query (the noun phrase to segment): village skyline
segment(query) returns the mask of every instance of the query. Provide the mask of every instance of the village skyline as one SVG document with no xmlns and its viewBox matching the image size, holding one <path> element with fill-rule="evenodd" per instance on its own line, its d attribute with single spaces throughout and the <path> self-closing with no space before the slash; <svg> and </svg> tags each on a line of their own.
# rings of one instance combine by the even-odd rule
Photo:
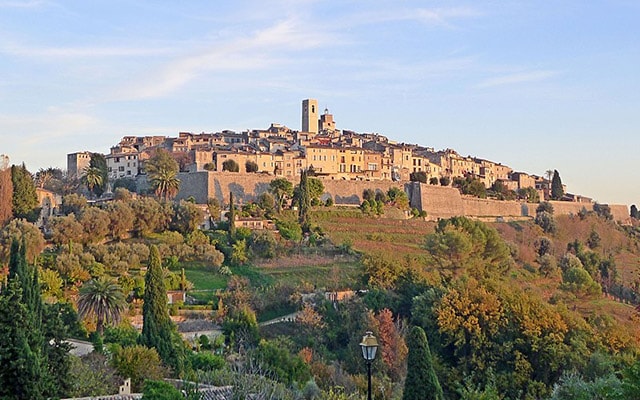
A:
<svg viewBox="0 0 640 400">
<path fill-rule="evenodd" d="M 490 2 L 405 2 L 401 5 L 380 1 L 359 5 L 334 2 L 287 2 L 216 4 L 159 4 L 148 2 L 86 5 L 43 1 L 0 1 L 2 34 L 0 41 L 0 71 L 5 78 L 0 85 L 0 153 L 10 155 L 12 164 L 24 162 L 31 171 L 52 166 L 65 168 L 67 153 L 86 150 L 104 153 L 124 136 L 176 136 L 182 131 L 195 133 L 268 128 L 274 122 L 299 130 L 299 99 L 319 98 L 319 108 L 332 111 L 340 129 L 382 134 L 395 141 L 445 149 L 509 165 L 516 170 L 542 176 L 548 169 L 557 169 L 571 192 L 584 194 L 601 203 L 640 203 L 640 186 L 635 184 L 636 150 L 640 144 L 638 106 L 640 89 L 634 65 L 640 65 L 638 4 L 624 0 L 591 5 L 573 0 L 545 8 L 534 4 L 507 2 L 498 7 Z"/>
</svg>

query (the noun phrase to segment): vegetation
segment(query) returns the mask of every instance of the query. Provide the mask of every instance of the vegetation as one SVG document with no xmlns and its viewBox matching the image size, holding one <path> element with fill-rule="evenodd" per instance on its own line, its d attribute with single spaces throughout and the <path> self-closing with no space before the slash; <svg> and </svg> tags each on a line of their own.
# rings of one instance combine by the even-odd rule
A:
<svg viewBox="0 0 640 400">
<path fill-rule="evenodd" d="M 408 359 L 407 376 L 405 382 L 403 394 L 403 399 L 432 399 L 441 400 L 444 398 L 442 389 L 440 385 L 433 366 L 433 362 L 429 348 L 427 338 L 422 328 L 416 326 L 412 328 L 409 334 L 408 341 L 409 355 Z"/>
<path fill-rule="evenodd" d="M 180 182 L 177 176 L 179 169 L 179 165 L 166 150 L 158 149 L 155 153 L 145 164 L 145 171 L 148 176 L 152 188 L 158 198 L 166 200 L 174 197 L 178 191 Z"/>
<path fill-rule="evenodd" d="M 553 170 L 553 177 L 551 183 L 551 198 L 554 200 L 561 200 L 564 194 L 564 190 L 562 182 L 559 174 L 557 170 Z"/>
</svg>

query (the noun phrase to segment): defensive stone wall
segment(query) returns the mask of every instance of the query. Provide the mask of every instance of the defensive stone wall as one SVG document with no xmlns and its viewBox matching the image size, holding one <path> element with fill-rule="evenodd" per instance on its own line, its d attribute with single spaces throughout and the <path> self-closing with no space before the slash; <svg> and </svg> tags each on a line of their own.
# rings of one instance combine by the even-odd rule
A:
<svg viewBox="0 0 640 400">
<path fill-rule="evenodd" d="M 331 197 L 336 205 L 359 205 L 362 201 L 362 194 L 365 189 L 387 192 L 391 187 L 401 188 L 407 193 L 412 207 L 426 211 L 429 219 L 448 218 L 456 216 L 507 218 L 535 217 L 535 211 L 538 205 L 518 202 L 483 199 L 461 195 L 458 189 L 414 182 L 370 181 L 353 181 L 322 179 L 325 189 L 322 200 Z M 237 203 L 244 203 L 255 200 L 259 195 L 267 191 L 274 176 L 259 174 L 245 174 L 229 172 L 216 172 L 201 171 L 189 173 L 180 173 L 178 177 L 181 181 L 180 190 L 176 198 L 183 199 L 194 197 L 197 203 L 206 203 L 209 198 L 216 198 L 225 204 L 229 203 L 229 193 L 233 193 Z M 555 215 L 577 214 L 584 206 L 588 211 L 593 211 L 593 204 L 568 202 L 552 201 Z M 629 213 L 626 205 L 609 205 L 614 219 L 623 223 L 629 221 Z M 290 180 L 295 186 L 298 181 Z"/>
</svg>

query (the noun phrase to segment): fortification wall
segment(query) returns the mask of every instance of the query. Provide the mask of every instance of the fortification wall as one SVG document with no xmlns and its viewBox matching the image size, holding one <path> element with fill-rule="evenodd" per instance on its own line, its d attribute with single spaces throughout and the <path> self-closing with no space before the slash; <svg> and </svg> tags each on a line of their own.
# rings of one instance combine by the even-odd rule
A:
<svg viewBox="0 0 640 400">
<path fill-rule="evenodd" d="M 325 189 L 322 200 L 332 197 L 336 205 L 359 205 L 362 201 L 362 194 L 365 189 L 387 192 L 392 186 L 403 189 L 409 197 L 411 206 L 426 211 L 429 219 L 447 218 L 463 215 L 473 217 L 534 217 L 538 204 L 530 204 L 513 201 L 504 201 L 484 199 L 461 195 L 458 189 L 414 182 L 370 181 L 351 181 L 322 179 Z M 240 203 L 244 203 L 255 200 L 259 195 L 267 191 L 274 176 L 259 174 L 246 174 L 227 172 L 216 172 L 200 171 L 192 173 L 180 173 L 178 177 L 181 181 L 180 190 L 176 198 L 183 199 L 193 196 L 197 203 L 206 203 L 209 198 L 215 198 L 226 204 L 229 200 L 229 193 L 233 193 L 236 200 Z M 577 214 L 584 206 L 588 211 L 593 211 L 593 204 L 552 201 L 555 215 Z M 629 211 L 625 205 L 610 205 L 611 211 L 616 221 L 625 222 L 629 220 Z M 295 186 L 298 181 L 290 180 Z"/>
<path fill-rule="evenodd" d="M 527 212 L 523 213 L 523 208 L 519 202 L 511 201 L 503 201 L 462 196 L 463 210 L 463 215 L 483 217 L 485 216 L 494 217 L 510 217 L 521 216 Z"/>
</svg>

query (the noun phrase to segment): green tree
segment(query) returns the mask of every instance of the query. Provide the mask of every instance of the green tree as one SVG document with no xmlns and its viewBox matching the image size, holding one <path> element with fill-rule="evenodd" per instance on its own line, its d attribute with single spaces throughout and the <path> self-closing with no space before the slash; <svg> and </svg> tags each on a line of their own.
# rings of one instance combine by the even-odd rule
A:
<svg viewBox="0 0 640 400">
<path fill-rule="evenodd" d="M 173 205 L 174 214 L 170 226 L 170 228 L 179 232 L 185 235 L 195 231 L 203 221 L 204 217 L 204 212 L 196 205 L 188 201 L 180 200 L 181 201 Z"/>
<path fill-rule="evenodd" d="M 559 174 L 557 170 L 553 170 L 553 177 L 551 183 L 551 198 L 554 200 L 561 200 L 564 194 L 564 190 L 562 182 Z"/>
<path fill-rule="evenodd" d="M 161 381 L 151 380 L 147 380 L 144 384 L 142 400 L 184 400 L 184 397 L 180 391 L 176 389 L 173 385 L 167 382 Z"/>
<path fill-rule="evenodd" d="M 235 172 L 239 172 L 239 167 L 238 163 L 234 160 L 232 159 L 228 159 L 222 163 L 222 171 Z"/>
<path fill-rule="evenodd" d="M 444 400 L 443 392 L 434 370 L 432 357 L 425 332 L 422 328 L 415 326 L 412 327 L 407 340 L 407 346 L 409 350 L 407 370 L 403 395 L 403 400 L 416 400 L 427 399 Z"/>
<path fill-rule="evenodd" d="M 111 279 L 104 277 L 91 280 L 84 284 L 80 290 L 80 296 L 78 300 L 78 313 L 81 318 L 91 317 L 95 316 L 97 321 L 96 330 L 101 337 L 104 332 L 104 328 L 105 324 L 119 324 L 122 315 L 126 308 L 126 301 L 121 287 Z"/>
<path fill-rule="evenodd" d="M 311 227 L 310 217 L 311 199 L 309 184 L 308 180 L 307 171 L 303 170 L 301 174 L 299 186 L 298 213 L 298 220 L 303 232 L 309 232 Z"/>
<path fill-rule="evenodd" d="M 427 175 L 425 171 L 415 171 L 417 172 L 412 172 L 410 175 L 410 181 L 414 182 L 427 183 Z"/>
<path fill-rule="evenodd" d="M 177 177 L 179 170 L 179 165 L 166 150 L 158 149 L 152 157 L 146 161 L 144 169 L 149 178 L 153 190 L 157 197 L 166 201 L 176 195 L 179 189 L 180 181 Z"/>
<path fill-rule="evenodd" d="M 245 169 L 247 173 L 254 173 L 258 172 L 259 169 L 258 164 L 252 161 L 248 160 L 245 164 Z"/>
<path fill-rule="evenodd" d="M 179 376 L 185 371 L 185 359 L 184 346 L 175 327 L 170 319 L 167 305 L 168 301 L 164 282 L 162 265 L 158 249 L 155 245 L 150 247 L 149 265 L 145 277 L 145 289 L 143 299 L 143 326 L 140 343 L 145 346 L 156 349 L 160 357 L 167 366 L 171 368 L 174 375 Z"/>
<path fill-rule="evenodd" d="M 234 242 L 236 235 L 236 228 L 235 224 L 236 216 L 236 211 L 235 209 L 233 193 L 230 191 L 229 200 L 230 201 L 229 206 L 228 219 L 229 223 L 228 230 L 230 243 Z"/>
<path fill-rule="evenodd" d="M 90 193 L 96 195 L 96 191 L 100 191 L 103 183 L 103 179 L 102 172 L 99 168 L 95 167 L 88 166 L 84 171 L 81 179 L 86 186 Z"/>
<path fill-rule="evenodd" d="M 26 168 L 24 164 L 21 166 L 12 165 L 11 170 L 11 176 L 13 191 L 12 203 L 13 215 L 17 218 L 24 218 L 31 222 L 35 222 L 37 220 L 39 212 L 38 205 L 38 201 L 35 184 L 32 176 Z"/>
<path fill-rule="evenodd" d="M 631 218 L 638 219 L 640 219 L 640 213 L 636 205 L 634 203 L 630 208 L 630 214 Z M 0 185 L 1 187 L 1 183 Z"/>
<path fill-rule="evenodd" d="M 274 195 L 278 212 L 280 212 L 284 205 L 285 201 L 293 195 L 293 184 L 285 178 L 278 178 L 271 181 L 269 185 L 269 191 Z"/>
<path fill-rule="evenodd" d="M 0 335 L 3 339 L 0 343 L 0 399 L 41 399 L 61 396 L 68 385 L 68 347 L 61 342 L 65 333 L 58 314 L 49 312 L 49 307 L 45 308 L 41 298 L 38 271 L 27 264 L 25 256 L 26 250 L 15 239 L 12 243 L 7 283 L 3 285 L 0 291 Z"/>
<path fill-rule="evenodd" d="M 112 350 L 111 366 L 115 368 L 120 376 L 124 377 L 131 378 L 132 386 L 135 391 L 140 390 L 144 381 L 148 379 L 153 380 L 159 380 L 163 378 L 167 375 L 167 371 L 162 365 L 162 361 L 156 349 L 151 348 L 147 348 L 141 345 L 122 347 L 115 345 Z"/>
<path fill-rule="evenodd" d="M 89 168 L 93 168 L 100 172 L 100 182 L 95 185 L 93 189 L 92 189 L 96 196 L 101 196 L 104 192 L 107 186 L 109 177 L 108 174 L 108 169 L 105 156 L 99 153 L 92 153 L 89 165 Z"/>
</svg>

